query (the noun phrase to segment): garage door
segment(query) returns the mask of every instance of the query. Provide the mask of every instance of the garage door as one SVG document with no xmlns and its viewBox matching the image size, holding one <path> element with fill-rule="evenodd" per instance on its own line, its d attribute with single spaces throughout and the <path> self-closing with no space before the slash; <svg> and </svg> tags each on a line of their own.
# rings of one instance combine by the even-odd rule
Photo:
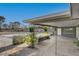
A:
<svg viewBox="0 0 79 59">
<path fill-rule="evenodd" d="M 74 27 L 65 27 L 67 28 L 62 28 L 62 35 L 68 37 L 76 38 L 76 28 Z"/>
</svg>

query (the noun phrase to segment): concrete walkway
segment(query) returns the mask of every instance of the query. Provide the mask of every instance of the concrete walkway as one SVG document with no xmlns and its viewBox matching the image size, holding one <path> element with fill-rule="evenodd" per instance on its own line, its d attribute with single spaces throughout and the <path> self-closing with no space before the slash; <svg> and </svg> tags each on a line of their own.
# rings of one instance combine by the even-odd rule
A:
<svg viewBox="0 0 79 59">
<path fill-rule="evenodd" d="M 30 48 L 28 48 L 27 47 L 20 51 L 16 53 L 10 55 L 15 55 L 15 56 L 55 56 L 56 54 L 57 56 L 79 56 L 79 49 L 76 48 L 74 47 L 76 45 L 73 42 L 75 39 L 74 38 L 67 38 L 67 37 L 57 36 L 57 47 L 56 47 L 56 40 L 55 40 L 56 39 L 56 36 L 52 36 L 50 40 L 46 40 L 38 44 L 35 49 L 30 49 Z M 57 48 L 57 49 L 56 49 Z"/>
</svg>

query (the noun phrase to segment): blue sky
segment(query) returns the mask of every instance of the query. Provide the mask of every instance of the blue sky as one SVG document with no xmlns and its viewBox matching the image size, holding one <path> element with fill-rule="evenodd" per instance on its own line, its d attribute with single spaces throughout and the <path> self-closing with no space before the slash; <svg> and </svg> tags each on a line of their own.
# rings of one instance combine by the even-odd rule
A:
<svg viewBox="0 0 79 59">
<path fill-rule="evenodd" d="M 5 18 L 6 23 L 8 23 L 14 21 L 18 21 L 22 23 L 23 25 L 23 22 L 22 21 L 26 19 L 26 20 L 32 18 L 40 16 L 45 15 L 52 13 L 60 12 L 65 11 L 69 9 L 69 4 L 65 3 L 42 3 L 44 4 L 40 3 L 39 4 L 37 3 L 8 3 L 10 4 L 6 3 L 2 3 L 1 5 L 0 3 L 0 16 L 4 16 L 6 19 Z"/>
</svg>

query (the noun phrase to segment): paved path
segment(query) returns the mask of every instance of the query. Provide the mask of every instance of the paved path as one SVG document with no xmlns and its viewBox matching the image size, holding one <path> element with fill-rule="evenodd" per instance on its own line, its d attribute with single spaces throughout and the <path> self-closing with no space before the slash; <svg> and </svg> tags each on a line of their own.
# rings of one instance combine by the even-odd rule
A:
<svg viewBox="0 0 79 59">
<path fill-rule="evenodd" d="M 69 38 L 65 37 L 57 36 L 57 49 L 56 48 L 56 39 L 55 41 L 56 37 L 56 36 L 52 36 L 50 40 L 46 40 L 42 42 L 36 46 L 36 49 L 32 49 L 28 48 L 27 47 L 20 51 L 16 53 L 10 55 L 23 56 L 55 56 L 53 55 L 62 56 L 79 56 L 79 50 L 73 46 L 75 46 L 73 43 L 73 41 L 76 39 L 72 38 Z"/>
</svg>

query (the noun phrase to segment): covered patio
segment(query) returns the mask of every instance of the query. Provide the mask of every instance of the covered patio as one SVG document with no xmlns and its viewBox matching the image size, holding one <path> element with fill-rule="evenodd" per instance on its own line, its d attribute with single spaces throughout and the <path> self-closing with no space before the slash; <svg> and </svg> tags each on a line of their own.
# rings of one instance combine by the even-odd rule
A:
<svg viewBox="0 0 79 59">
<path fill-rule="evenodd" d="M 48 26 L 50 27 L 48 28 L 52 27 L 54 29 L 50 29 L 55 31 L 52 32 L 54 32 L 58 35 L 66 36 L 69 37 L 78 38 L 78 34 L 79 36 L 78 32 L 79 28 L 78 27 L 79 23 L 79 19 L 73 19 L 72 20 L 70 11 L 64 11 L 64 12 L 53 14 L 48 15 L 35 18 L 32 18 L 34 19 L 27 21 L 30 23 L 34 25 Z"/>
</svg>

